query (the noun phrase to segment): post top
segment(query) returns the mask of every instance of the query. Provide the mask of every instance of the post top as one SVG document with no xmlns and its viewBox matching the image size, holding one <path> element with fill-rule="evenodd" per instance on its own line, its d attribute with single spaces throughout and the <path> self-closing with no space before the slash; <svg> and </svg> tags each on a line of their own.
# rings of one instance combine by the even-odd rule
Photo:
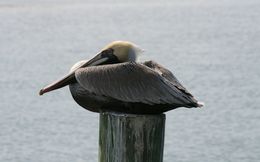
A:
<svg viewBox="0 0 260 162">
<path fill-rule="evenodd" d="M 107 115 L 119 117 L 124 117 L 133 118 L 133 117 L 137 118 L 141 118 L 145 117 L 148 118 L 146 117 L 150 118 L 157 117 L 161 117 L 165 118 L 165 114 L 161 113 L 163 114 L 130 114 L 126 113 L 112 112 L 101 112 L 100 115 Z"/>
</svg>

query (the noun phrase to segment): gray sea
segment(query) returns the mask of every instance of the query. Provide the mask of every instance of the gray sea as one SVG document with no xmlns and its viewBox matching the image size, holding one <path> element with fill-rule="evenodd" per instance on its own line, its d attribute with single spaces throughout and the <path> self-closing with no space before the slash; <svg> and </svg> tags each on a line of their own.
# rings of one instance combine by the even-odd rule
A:
<svg viewBox="0 0 260 162">
<path fill-rule="evenodd" d="M 171 70 L 188 90 L 192 92 L 198 100 L 205 102 L 205 107 L 201 109 L 189 109 L 181 108 L 167 113 L 164 162 L 260 162 L 260 19 L 260 0 L 174 0 L 156 1 L 136 0 L 130 1 L 104 0 L 0 0 L 0 133 L 0 162 L 94 162 L 98 160 L 98 127 L 99 115 L 85 110 L 74 102 L 67 87 L 63 89 L 42 96 L 38 96 L 39 89 L 66 74 L 72 65 L 79 60 L 92 58 L 104 45 L 114 40 L 126 40 L 134 42 L 145 50 L 139 61 L 154 60 Z"/>
</svg>

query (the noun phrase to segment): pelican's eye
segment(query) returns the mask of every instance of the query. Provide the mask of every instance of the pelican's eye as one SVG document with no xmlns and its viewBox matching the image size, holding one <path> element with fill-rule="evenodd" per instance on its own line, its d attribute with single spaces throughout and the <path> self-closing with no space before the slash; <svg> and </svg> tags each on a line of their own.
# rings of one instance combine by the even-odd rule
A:
<svg viewBox="0 0 260 162">
<path fill-rule="evenodd" d="M 102 64 L 107 64 L 120 63 L 119 59 L 113 54 L 114 52 L 115 51 L 111 48 L 104 50 L 101 52 L 101 57 L 103 57 L 104 58 L 105 57 L 109 59 L 104 63 Z"/>
<path fill-rule="evenodd" d="M 104 57 L 109 57 L 110 59 L 111 55 L 113 55 L 113 51 L 115 51 L 111 48 L 104 50 L 101 52 L 101 56 Z"/>
</svg>

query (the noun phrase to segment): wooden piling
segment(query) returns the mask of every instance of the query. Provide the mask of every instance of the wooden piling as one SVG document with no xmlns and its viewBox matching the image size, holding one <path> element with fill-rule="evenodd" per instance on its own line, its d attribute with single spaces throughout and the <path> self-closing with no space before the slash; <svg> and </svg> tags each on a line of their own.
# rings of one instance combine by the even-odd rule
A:
<svg viewBox="0 0 260 162">
<path fill-rule="evenodd" d="M 99 136 L 99 162 L 162 162 L 163 160 L 164 137 L 165 127 L 165 114 L 151 115 L 120 114 L 114 113 L 100 113 Z"/>
</svg>

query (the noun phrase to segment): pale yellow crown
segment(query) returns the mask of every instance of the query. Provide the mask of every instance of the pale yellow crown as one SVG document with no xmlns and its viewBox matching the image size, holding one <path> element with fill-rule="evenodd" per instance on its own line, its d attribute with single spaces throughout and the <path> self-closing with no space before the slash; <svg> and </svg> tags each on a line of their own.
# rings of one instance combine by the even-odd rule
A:
<svg viewBox="0 0 260 162">
<path fill-rule="evenodd" d="M 114 41 L 103 48 L 103 50 L 109 49 L 113 49 L 113 54 L 120 60 L 118 61 L 125 62 L 132 61 L 136 61 L 137 58 L 139 53 L 143 52 L 143 50 L 133 43 L 125 41 Z"/>
</svg>

